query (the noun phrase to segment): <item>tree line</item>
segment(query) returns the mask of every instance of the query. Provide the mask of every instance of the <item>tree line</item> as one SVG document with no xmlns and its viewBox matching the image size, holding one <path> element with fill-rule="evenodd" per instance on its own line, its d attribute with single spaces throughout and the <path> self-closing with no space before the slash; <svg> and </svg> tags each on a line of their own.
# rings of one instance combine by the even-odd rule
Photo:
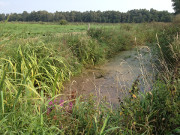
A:
<svg viewBox="0 0 180 135">
<path fill-rule="evenodd" d="M 88 22 L 107 23 L 134 23 L 153 22 L 151 21 L 160 22 L 171 22 L 173 17 L 173 14 L 168 12 L 169 11 L 158 11 L 154 9 L 147 10 L 145 9 L 133 9 L 135 10 L 131 10 L 125 13 L 117 11 L 91 11 L 81 12 L 77 11 L 65 12 L 60 12 L 56 11 L 55 13 L 50 13 L 46 11 L 33 11 L 30 13 L 26 12 L 28 11 L 23 11 L 25 12 L 19 14 L 15 13 L 7 14 L 0 14 L 0 21 L 8 20 L 9 21 L 20 21 L 29 22 L 33 21 L 38 22 L 38 21 L 47 22 L 57 22 L 61 20 L 66 20 L 69 22 Z"/>
</svg>

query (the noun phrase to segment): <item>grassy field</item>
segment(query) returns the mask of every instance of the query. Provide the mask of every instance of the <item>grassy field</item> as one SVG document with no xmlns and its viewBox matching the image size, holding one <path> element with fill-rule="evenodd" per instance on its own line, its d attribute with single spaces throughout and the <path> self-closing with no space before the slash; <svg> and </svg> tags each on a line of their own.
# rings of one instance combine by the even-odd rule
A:
<svg viewBox="0 0 180 135">
<path fill-rule="evenodd" d="M 88 24 L 71 24 L 67 25 L 47 24 L 23 23 L 8 23 L 0 23 L 0 90 L 1 94 L 0 99 L 0 134 L 78 134 L 76 135 L 85 134 L 93 135 L 116 134 L 175 134 L 179 133 L 180 114 L 179 83 L 179 52 L 180 41 L 177 34 L 180 30 L 179 24 L 154 23 L 134 24 L 91 24 L 91 29 L 88 31 Z M 132 88 L 131 93 L 133 97 L 129 97 L 124 101 L 119 103 L 118 109 L 111 109 L 106 101 L 102 101 L 97 104 L 92 95 L 87 100 L 72 93 L 68 101 L 56 98 L 62 94 L 64 82 L 69 80 L 73 76 L 80 74 L 83 68 L 88 68 L 93 67 L 99 64 L 103 64 L 105 60 L 110 58 L 120 52 L 131 48 L 137 45 L 148 45 L 157 52 L 152 54 L 159 54 L 160 62 L 155 63 L 160 68 L 158 76 L 152 91 L 147 93 L 140 93 L 137 86 Z"/>
<path fill-rule="evenodd" d="M 51 24 L 50 23 L 48 24 L 49 23 L 44 24 L 32 23 L 33 24 L 29 23 L 0 23 L 0 27 L 5 27 L 2 29 L 6 32 L 10 32 L 12 34 L 17 34 L 21 33 L 21 34 L 25 32 L 26 33 L 39 34 L 43 33 L 41 34 L 53 33 L 53 34 L 57 33 L 61 33 L 76 32 L 81 32 L 86 31 L 88 26 L 87 24 L 81 25 L 74 25 L 76 24 L 68 25 Z"/>
<path fill-rule="evenodd" d="M 88 23 L 72 23 L 68 25 L 61 25 L 56 23 L 52 24 L 54 23 L 26 23 L 24 22 L 20 23 L 16 22 L 10 23 L 5 23 L 1 22 L 0 25 L 1 31 L 2 29 L 4 33 L 9 34 L 18 35 L 20 36 L 28 34 L 29 36 L 29 37 L 51 34 L 67 33 L 86 32 L 88 28 Z M 93 23 L 95 24 L 91 24 L 91 27 L 103 27 L 101 26 L 108 27 L 113 27 L 113 24 L 99 24 Z M 120 24 L 116 24 L 117 26 Z"/>
<path fill-rule="evenodd" d="M 1 32 L 2 30 L 1 34 L 4 33 L 14 35 L 18 35 L 20 36 L 26 34 L 30 37 L 34 35 L 42 35 L 63 33 L 67 33 L 86 32 L 88 29 L 88 23 L 71 23 L 67 25 L 62 25 L 55 23 L 42 23 L 44 24 L 38 23 L 29 23 L 21 22 L 23 23 L 15 22 L 6 22 L 8 23 L 1 22 L 0 24 Z M 128 30 L 137 30 L 140 26 L 142 29 L 142 24 L 109 24 L 103 23 L 105 24 L 91 23 L 90 26 L 90 28 L 102 28 L 118 29 L 116 28 L 120 29 L 120 28 Z M 147 24 L 143 24 L 144 25 L 149 25 Z M 164 24 L 162 25 L 166 25 L 168 24 Z"/>
</svg>

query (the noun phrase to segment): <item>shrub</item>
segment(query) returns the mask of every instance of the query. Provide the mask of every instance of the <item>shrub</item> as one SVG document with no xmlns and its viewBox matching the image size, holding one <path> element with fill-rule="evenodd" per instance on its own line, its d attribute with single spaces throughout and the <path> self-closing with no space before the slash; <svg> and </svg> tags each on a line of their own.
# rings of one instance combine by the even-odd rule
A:
<svg viewBox="0 0 180 135">
<path fill-rule="evenodd" d="M 179 127 L 180 119 L 179 112 L 180 114 L 180 108 L 179 110 L 180 104 L 180 97 L 179 99 L 180 94 L 180 90 L 178 89 L 178 85 L 177 83 L 173 85 L 168 84 L 168 85 L 161 81 L 156 81 L 153 90 L 149 92 L 143 94 L 135 93 L 135 96 L 130 98 L 126 98 L 121 106 L 121 113 L 123 118 L 122 123 L 124 123 L 124 126 L 130 128 L 128 129 L 134 133 L 132 134 L 168 134 L 169 132 L 174 130 Z M 176 88 L 175 92 L 172 88 L 173 87 L 177 87 Z"/>
<path fill-rule="evenodd" d="M 64 20 L 60 20 L 60 25 L 67 25 L 68 23 L 68 21 Z"/>
</svg>

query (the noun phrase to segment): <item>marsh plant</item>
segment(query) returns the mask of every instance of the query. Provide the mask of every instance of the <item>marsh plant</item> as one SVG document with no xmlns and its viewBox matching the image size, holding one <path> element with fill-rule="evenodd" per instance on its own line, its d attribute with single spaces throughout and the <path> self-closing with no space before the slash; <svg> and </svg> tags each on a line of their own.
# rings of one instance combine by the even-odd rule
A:
<svg viewBox="0 0 180 135">
<path fill-rule="evenodd" d="M 88 35 L 83 34 L 81 35 L 65 34 L 65 35 L 37 33 L 11 33 L 2 29 L 0 49 L 2 51 L 0 61 L 0 134 L 65 134 L 69 135 L 80 134 L 98 135 L 111 134 L 176 134 L 180 134 L 180 108 L 179 65 L 180 55 L 179 48 L 180 42 L 179 33 L 179 26 L 164 24 L 154 24 L 129 25 L 113 26 L 115 29 L 105 28 L 92 28 L 88 31 Z M 101 63 L 106 59 L 113 56 L 120 51 L 131 48 L 135 43 L 135 33 L 137 36 L 137 44 L 141 45 L 145 44 L 156 45 L 161 64 L 158 63 L 160 70 L 156 80 L 151 91 L 145 92 L 140 92 L 138 88 L 138 83 L 135 83 L 130 90 L 130 95 L 120 102 L 117 108 L 111 108 L 106 100 L 102 100 L 97 104 L 95 97 L 91 95 L 87 99 L 82 96 L 78 97 L 74 94 L 67 98 L 63 93 L 63 83 L 71 78 L 71 77 L 80 73 L 83 67 L 87 67 Z"/>
</svg>

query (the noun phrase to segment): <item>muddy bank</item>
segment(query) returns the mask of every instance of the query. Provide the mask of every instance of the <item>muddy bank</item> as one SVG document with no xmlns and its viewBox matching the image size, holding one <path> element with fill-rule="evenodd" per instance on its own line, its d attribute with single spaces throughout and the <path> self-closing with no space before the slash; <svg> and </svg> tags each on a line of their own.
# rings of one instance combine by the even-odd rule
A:
<svg viewBox="0 0 180 135">
<path fill-rule="evenodd" d="M 73 92 L 71 91 L 76 91 L 77 95 L 80 95 L 89 96 L 89 94 L 92 94 L 96 96 L 100 99 L 104 98 L 108 100 L 109 102 L 113 104 L 117 104 L 119 100 L 119 99 L 123 99 L 127 94 L 128 96 L 129 91 L 131 88 L 134 81 L 138 79 L 139 83 L 139 87 L 141 91 L 147 91 L 151 89 L 153 81 L 154 72 L 154 68 L 152 62 L 151 54 L 150 49 L 146 46 L 142 46 L 140 47 L 136 47 L 130 50 L 121 52 L 112 59 L 110 59 L 107 63 L 100 67 L 97 67 L 94 69 L 83 71 L 83 72 L 80 76 L 74 77 L 73 77 L 70 82 L 65 83 L 65 88 L 64 90 L 66 94 Z"/>
</svg>

